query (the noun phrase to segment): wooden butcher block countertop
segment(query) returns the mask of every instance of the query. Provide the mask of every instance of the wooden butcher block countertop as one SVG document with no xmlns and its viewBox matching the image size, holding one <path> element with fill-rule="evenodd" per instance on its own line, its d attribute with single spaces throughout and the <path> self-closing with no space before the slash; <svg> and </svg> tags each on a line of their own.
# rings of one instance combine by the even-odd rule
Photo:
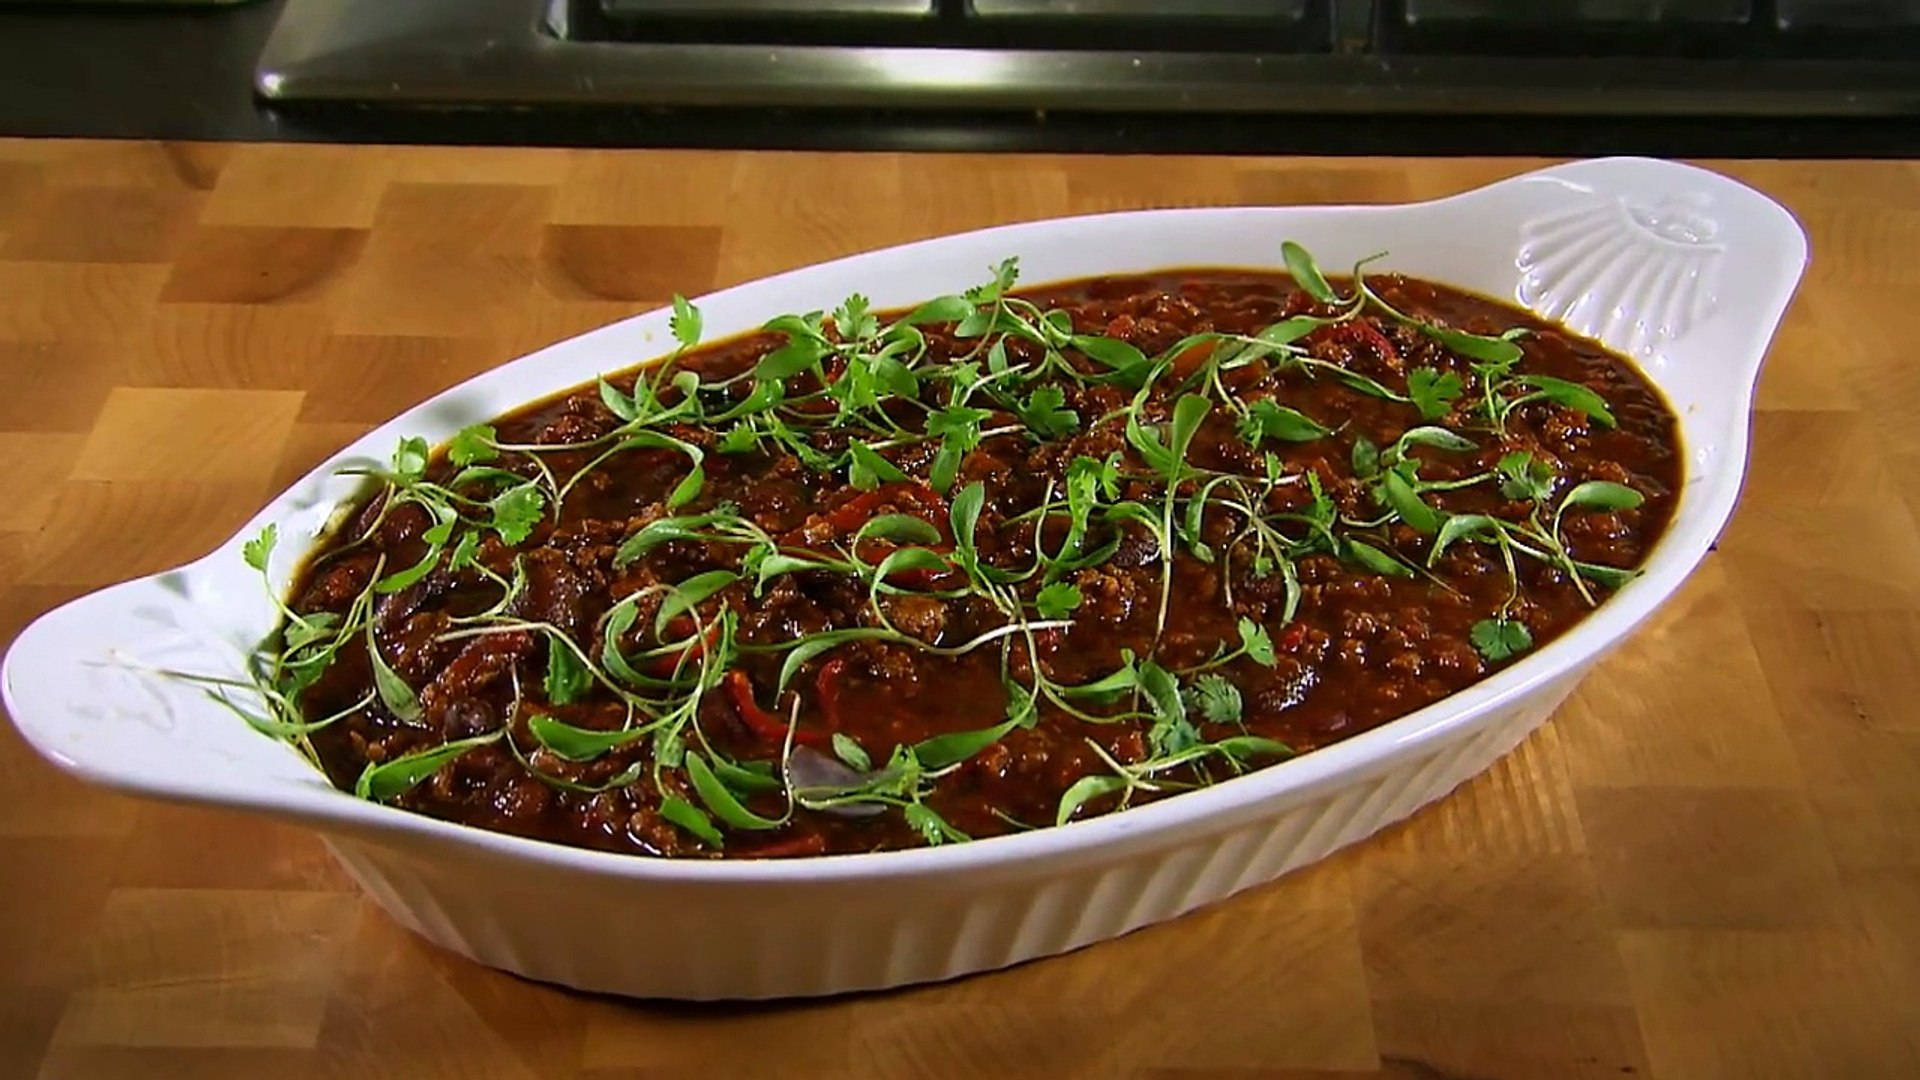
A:
<svg viewBox="0 0 1920 1080">
<path fill-rule="evenodd" d="M 0 724 L 0 1077 L 573 1077 L 1104 1076 L 1178 1078 L 1920 1076 L 1920 167 L 1892 162 L 1708 163 L 1776 196 L 1805 222 L 1814 258 L 1760 383 L 1747 490 L 1716 554 L 1522 748 L 1448 799 L 1337 857 L 1189 917 L 1063 957 L 942 985 L 834 1000 L 744 1007 L 638 1003 L 574 994 L 491 971 L 415 939 L 358 894 L 312 833 L 243 816 L 130 801 L 56 775 Z M 87 590 L 201 555 L 313 463 L 407 404 L 540 345 L 686 295 L 858 250 L 1002 222 L 1100 210 L 1196 204 L 1403 201 L 1455 193 L 1541 164 L 1522 160 L 1226 159 L 657 152 L 0 141 L 0 643 L 43 610 Z"/>
</svg>

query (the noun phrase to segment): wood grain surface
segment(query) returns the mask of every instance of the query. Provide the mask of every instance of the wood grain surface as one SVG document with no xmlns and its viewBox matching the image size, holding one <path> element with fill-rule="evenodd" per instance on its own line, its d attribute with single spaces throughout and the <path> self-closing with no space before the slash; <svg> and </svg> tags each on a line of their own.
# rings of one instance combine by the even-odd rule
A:
<svg viewBox="0 0 1920 1080">
<path fill-rule="evenodd" d="M 411 938 L 357 894 L 311 834 L 247 817 L 123 800 L 58 776 L 0 724 L 0 1077 L 812 1077 L 817 1076 L 1435 1077 L 1887 1077 L 1920 1075 L 1920 529 L 1920 167 L 1893 162 L 1718 163 L 1787 203 L 1808 227 L 1815 258 L 1759 389 L 1751 478 L 1724 542 L 1671 604 L 1587 681 L 1551 723 L 1497 768 L 1402 826 L 1310 869 L 1190 917 L 1071 955 L 934 987 L 800 1004 L 692 1007 L 581 996 L 483 969 Z M 0 142 L 0 642 L 41 611 L 85 590 L 201 555 L 294 476 L 402 406 L 534 347 L 688 294 L 849 252 L 976 226 L 1078 212 L 1167 205 L 1409 200 L 1456 192 L 1539 164 L 1520 160 L 1253 159 L 875 155 Z"/>
</svg>

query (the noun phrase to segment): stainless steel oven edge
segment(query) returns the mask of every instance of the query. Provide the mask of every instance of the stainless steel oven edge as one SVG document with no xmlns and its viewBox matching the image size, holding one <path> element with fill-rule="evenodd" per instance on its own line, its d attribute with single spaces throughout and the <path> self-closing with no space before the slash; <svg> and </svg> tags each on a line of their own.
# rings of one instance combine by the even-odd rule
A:
<svg viewBox="0 0 1920 1080">
<path fill-rule="evenodd" d="M 255 70 L 257 94 L 271 102 L 325 101 L 434 105 L 782 106 L 1117 112 L 1680 115 L 1769 116 L 1881 116 L 1920 113 L 1920 83 L 1909 64 L 1807 60 L 1767 62 L 1764 77 L 1751 61 L 1727 60 L 1439 57 L 1335 53 L 1228 53 L 594 42 L 568 40 L 565 0 L 471 0 L 289 0 Z"/>
</svg>

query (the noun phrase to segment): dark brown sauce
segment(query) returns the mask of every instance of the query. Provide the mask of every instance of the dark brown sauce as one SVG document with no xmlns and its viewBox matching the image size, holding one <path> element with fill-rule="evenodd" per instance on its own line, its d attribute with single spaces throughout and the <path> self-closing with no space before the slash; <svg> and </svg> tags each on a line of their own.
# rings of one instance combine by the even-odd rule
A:
<svg viewBox="0 0 1920 1080">
<path fill-rule="evenodd" d="M 1240 617 L 1267 627 L 1279 656 L 1271 668 L 1243 658 L 1219 671 L 1238 688 L 1245 730 L 1306 752 L 1373 728 L 1476 682 L 1498 667 L 1474 648 L 1469 628 L 1501 609 L 1510 581 L 1492 545 L 1455 543 L 1426 576 L 1382 577 L 1324 553 L 1300 557 L 1298 616 L 1284 623 L 1281 575 L 1255 576 L 1238 556 L 1203 563 L 1184 550 L 1176 557 L 1169 622 L 1156 640 L 1161 571 L 1151 536 L 1121 527 L 1112 559 L 1070 577 L 1083 597 L 1072 628 L 1038 634 L 1038 659 L 1053 681 L 1074 685 L 1113 671 L 1125 649 L 1175 670 L 1234 647 Z M 376 703 L 314 734 L 313 743 L 332 782 L 349 789 L 368 763 L 509 725 L 509 739 L 467 753 L 397 799 L 404 808 L 481 827 L 605 850 L 672 855 L 718 854 L 659 814 L 659 792 L 649 780 L 590 795 L 561 789 L 528 773 L 522 758 L 576 785 L 599 786 L 652 754 L 646 739 L 580 764 L 543 751 L 525 729 L 535 711 L 583 728 L 613 730 L 628 722 L 626 709 L 604 693 L 561 707 L 539 700 L 547 641 L 525 632 L 446 640 L 451 619 L 486 609 L 501 592 L 482 576 L 444 569 L 375 603 L 374 623 L 392 667 L 419 693 L 424 720 L 403 724 Z M 1682 465 L 1675 418 L 1656 390 L 1623 358 L 1513 307 L 1439 285 L 1385 275 L 1369 282 L 1403 312 L 1477 334 L 1524 327 L 1522 370 L 1579 382 L 1603 396 L 1618 424 L 1609 430 L 1575 410 L 1540 400 L 1515 409 L 1502 439 L 1467 418 L 1480 387 L 1468 361 L 1412 328 L 1374 314 L 1305 339 L 1311 353 L 1402 392 L 1416 367 L 1458 374 L 1466 390 L 1444 423 L 1480 444 L 1471 451 L 1418 450 L 1424 481 L 1471 478 L 1518 450 L 1553 463 L 1556 496 L 1582 480 L 1623 482 L 1646 497 L 1636 509 L 1568 514 L 1564 538 L 1575 559 L 1624 569 L 1641 565 L 1674 512 Z M 780 653 L 745 653 L 698 709 L 699 726 L 709 746 L 740 761 L 778 759 L 781 746 L 765 732 L 767 715 L 783 726 L 795 703 L 803 743 L 838 731 L 883 763 L 894 746 L 999 722 L 1007 707 L 998 648 L 945 658 L 887 642 L 850 642 L 810 660 L 776 702 Z M 519 550 L 529 577 L 515 614 L 552 624 L 596 650 L 607 609 L 640 586 L 738 565 L 740 548 L 686 540 L 665 544 L 626 568 L 612 564 L 621 541 L 666 513 L 661 502 L 688 471 L 683 455 L 640 448 L 595 468 Z M 1082 776 L 1111 773 L 1089 741 L 1124 765 L 1148 754 L 1146 721 L 1096 725 L 1044 706 L 1033 729 L 1016 728 L 939 780 L 925 804 L 975 839 L 1053 822 L 1061 793 Z M 1056 284 L 1020 294 L 1070 313 L 1077 332 L 1125 339 L 1152 356 L 1198 329 L 1249 334 L 1313 306 L 1284 276 L 1237 270 L 1181 270 Z M 681 515 L 729 502 L 769 534 L 805 546 L 826 546 L 875 513 L 922 514 L 944 528 L 944 500 L 923 486 L 935 448 L 921 443 L 888 454 L 914 481 L 864 493 L 783 453 L 717 453 L 714 431 L 668 426 L 669 433 L 705 447 L 706 486 Z M 1030 563 L 1035 530 L 1005 522 L 1036 506 L 1076 457 L 1122 452 L 1124 469 L 1143 469 L 1123 432 L 1130 390 L 1062 381 L 1066 402 L 1082 419 L 1078 432 L 1043 442 L 1023 431 L 986 438 L 964 461 L 953 491 L 979 480 L 988 495 L 977 541 L 985 562 L 1008 568 Z M 1334 380 L 1256 365 L 1228 374 L 1234 394 L 1275 398 L 1336 430 L 1310 442 L 1265 441 L 1289 474 L 1313 472 L 1345 516 L 1375 518 L 1380 510 L 1352 464 L 1356 438 L 1384 447 L 1422 421 L 1413 406 L 1362 394 Z M 744 582 L 710 600 L 739 612 L 739 641 L 756 644 L 871 622 L 865 585 L 839 574 L 803 573 L 777 579 L 760 597 Z M 345 610 L 384 553 L 388 570 L 418 561 L 428 517 L 413 506 L 388 514 L 368 544 L 334 551 L 377 519 L 373 503 L 319 553 L 292 593 L 297 611 Z M 916 846 L 924 841 L 897 811 L 852 817 L 801 809 L 778 830 L 727 829 L 725 855 L 792 855 Z M 496 422 L 500 442 L 557 444 L 592 440 L 619 425 L 590 386 L 521 409 Z M 1514 615 L 1542 645 L 1592 610 L 1565 573 L 1522 558 Z M 965 640 L 1002 620 L 980 597 L 890 599 L 894 623 L 941 646 Z M 1202 426 L 1186 460 L 1204 468 L 1260 476 L 1264 464 L 1217 407 Z M 309 717 L 322 717 L 368 695 L 372 676 L 364 649 L 349 647 L 301 703 Z M 747 370 L 781 340 L 762 332 L 699 348 L 678 361 L 710 382 Z M 1524 518 L 1528 508 L 1485 482 L 1427 496 L 1442 511 Z M 1393 524 L 1381 541 L 1422 563 L 1431 540 Z M 493 537 L 480 545 L 480 561 L 508 574 L 516 555 Z M 598 451 L 548 453 L 549 466 L 564 479 Z M 1231 538 L 1231 514 L 1209 514 L 1201 533 L 1216 548 Z M 1144 408 L 1164 420 L 1178 378 L 1163 379 Z M 778 818 L 785 798 L 769 792 L 745 800 L 758 813 Z M 973 347 L 929 326 L 936 356 Z M 1309 498 L 1299 483 L 1277 489 L 1273 508 Z M 1015 679 L 1034 660 L 1023 645 L 1010 651 Z M 1087 803 L 1080 815 L 1114 806 L 1110 795 Z M 493 464 L 532 475 L 512 454 Z M 698 803 L 676 772 L 667 786 Z M 723 393 L 737 401 L 752 385 L 744 379 Z M 1209 738 L 1227 729 L 1199 721 Z"/>
</svg>

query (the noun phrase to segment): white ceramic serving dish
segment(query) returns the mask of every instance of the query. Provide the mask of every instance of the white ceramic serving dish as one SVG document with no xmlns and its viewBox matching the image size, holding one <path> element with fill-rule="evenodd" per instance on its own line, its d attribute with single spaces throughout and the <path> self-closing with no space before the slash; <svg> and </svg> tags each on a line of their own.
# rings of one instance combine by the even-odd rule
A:
<svg viewBox="0 0 1920 1080">
<path fill-rule="evenodd" d="M 461 426 L 666 351 L 666 312 L 645 314 L 549 347 L 455 387 L 367 434 L 280 495 L 214 553 L 181 568 L 98 591 L 43 616 L 21 635 L 4 661 L 4 700 L 15 723 L 40 753 L 78 777 L 142 795 L 253 811 L 319 829 L 350 872 L 397 921 L 485 964 L 589 990 L 678 998 L 747 998 L 823 994 L 941 979 L 1072 949 L 1172 917 L 1316 860 L 1407 815 L 1487 767 L 1545 719 L 1583 674 L 1680 585 L 1727 521 L 1742 482 L 1752 390 L 1769 340 L 1805 265 L 1805 237 L 1787 211 L 1749 188 L 1700 169 L 1652 160 L 1610 159 L 1557 166 L 1436 202 L 1402 206 L 1196 209 L 1125 213 L 1020 224 L 916 243 L 801 269 L 700 298 L 710 339 L 751 328 L 775 313 L 827 308 L 855 289 L 887 308 L 974 285 L 993 262 L 1017 253 L 1027 282 L 1184 265 L 1278 266 L 1281 240 L 1296 239 L 1332 268 L 1386 249 L 1384 267 L 1510 298 L 1636 354 L 1682 417 L 1687 471 L 1676 519 L 1640 577 L 1566 635 L 1475 687 L 1351 740 L 1207 789 L 1067 826 L 943 848 L 794 860 L 670 861 L 592 852 L 499 835 L 372 804 L 332 788 L 288 747 L 256 733 L 188 687 L 134 671 L 135 664 L 229 674 L 275 620 L 258 578 L 241 563 L 240 543 L 274 521 L 283 538 L 271 575 L 284 584 L 304 546 L 357 484 L 332 473 L 348 461 L 384 458 L 402 434 L 444 439 Z"/>
</svg>

